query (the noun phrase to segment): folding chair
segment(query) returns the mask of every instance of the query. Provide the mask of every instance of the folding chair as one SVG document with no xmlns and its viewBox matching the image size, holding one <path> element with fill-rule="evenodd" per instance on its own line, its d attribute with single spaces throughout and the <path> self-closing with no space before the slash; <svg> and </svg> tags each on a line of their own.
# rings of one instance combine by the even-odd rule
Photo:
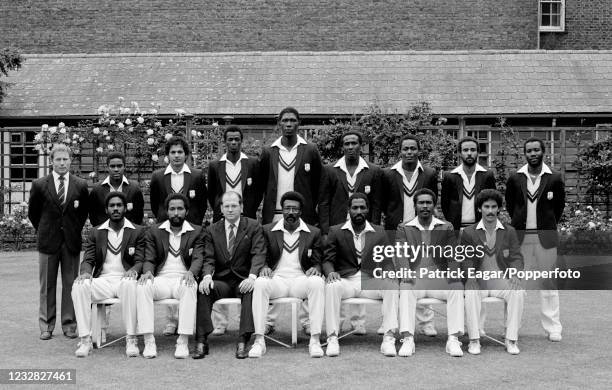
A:
<svg viewBox="0 0 612 390">
<path fill-rule="evenodd" d="M 380 304 L 382 303 L 382 299 L 375 299 L 355 297 L 356 298 L 350 298 L 344 299 L 342 300 L 342 304 L 346 304 L 363 305 L 361 304 L 370 305 Z M 343 334 L 338 336 L 339 340 L 354 333 L 357 330 L 353 329 Z"/>
</svg>

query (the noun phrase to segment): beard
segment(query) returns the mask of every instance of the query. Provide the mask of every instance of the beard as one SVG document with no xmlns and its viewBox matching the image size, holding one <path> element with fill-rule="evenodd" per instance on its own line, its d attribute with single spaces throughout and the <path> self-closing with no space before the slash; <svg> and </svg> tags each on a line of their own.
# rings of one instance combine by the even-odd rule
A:
<svg viewBox="0 0 612 390">
<path fill-rule="evenodd" d="M 170 218 L 169 219 L 171 226 L 175 227 L 179 227 L 182 226 L 186 218 L 178 216 L 175 216 Z"/>
</svg>

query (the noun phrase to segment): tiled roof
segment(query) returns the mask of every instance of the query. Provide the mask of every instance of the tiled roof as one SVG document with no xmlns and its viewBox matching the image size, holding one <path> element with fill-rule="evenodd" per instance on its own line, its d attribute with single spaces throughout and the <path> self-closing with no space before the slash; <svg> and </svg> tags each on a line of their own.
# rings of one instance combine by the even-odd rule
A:
<svg viewBox="0 0 612 390">
<path fill-rule="evenodd" d="M 362 112 L 364 108 L 375 101 L 385 106 L 402 110 L 419 101 L 429 101 L 435 113 L 449 114 L 612 113 L 612 51 L 455 51 L 429 52 L 416 51 L 412 52 L 284 52 L 111 54 L 27 55 L 21 70 L 12 73 L 6 81 L 14 83 L 0 107 L 0 117 L 94 115 L 101 104 L 114 104 L 120 95 L 128 102 L 137 100 L 144 109 L 153 101 L 161 105 L 160 113 L 173 113 L 178 107 L 194 114 L 275 115 L 283 106 L 292 105 L 305 114 L 350 114 Z"/>
</svg>

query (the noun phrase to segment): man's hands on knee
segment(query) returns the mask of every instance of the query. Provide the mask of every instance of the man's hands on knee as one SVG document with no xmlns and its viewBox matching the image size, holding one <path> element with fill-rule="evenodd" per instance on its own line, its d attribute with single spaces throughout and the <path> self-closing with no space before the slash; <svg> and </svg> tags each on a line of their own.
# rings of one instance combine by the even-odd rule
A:
<svg viewBox="0 0 612 390">
<path fill-rule="evenodd" d="M 214 288 L 214 283 L 211 275 L 206 275 L 199 284 L 198 290 L 203 294 L 209 295 L 211 290 Z"/>
<path fill-rule="evenodd" d="M 92 280 L 92 275 L 89 273 L 81 273 L 74 281 L 74 283 L 78 284 L 82 284 L 85 280 Z"/>
<path fill-rule="evenodd" d="M 154 278 L 153 274 L 149 271 L 145 272 L 147 273 L 141 275 L 138 281 L 139 284 L 141 285 L 145 285 L 147 281 L 149 281 L 153 282 Z"/>
</svg>

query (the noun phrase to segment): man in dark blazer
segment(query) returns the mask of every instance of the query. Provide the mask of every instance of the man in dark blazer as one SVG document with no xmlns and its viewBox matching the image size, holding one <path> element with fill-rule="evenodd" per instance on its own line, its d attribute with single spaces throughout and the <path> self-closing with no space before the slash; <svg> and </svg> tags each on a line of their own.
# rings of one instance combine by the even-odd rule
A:
<svg viewBox="0 0 612 390">
<path fill-rule="evenodd" d="M 514 354 L 520 353 L 517 343 L 524 302 L 524 291 L 521 286 L 521 281 L 517 276 L 507 279 L 502 278 L 504 273 L 509 267 L 521 272 L 524 268 L 523 258 L 520 251 L 520 246 L 515 229 L 511 226 L 500 221 L 498 215 L 503 203 L 502 194 L 492 189 L 485 189 L 476 196 L 476 206 L 483 217 L 480 221 L 465 228 L 461 235 L 461 247 L 466 248 L 473 248 L 478 250 L 466 252 L 465 258 L 460 265 L 468 278 L 465 286 L 465 305 L 466 325 L 470 341 L 467 351 L 472 354 L 480 354 L 480 328 L 479 315 L 481 311 L 482 299 L 489 296 L 504 299 L 505 303 L 505 344 L 507 352 Z M 500 273 L 499 277 L 486 280 L 475 276 L 470 279 L 470 270 L 494 273 Z"/>
<path fill-rule="evenodd" d="M 125 168 L 125 157 L 123 153 L 116 151 L 108 153 L 107 160 L 108 176 L 102 181 L 94 185 L 90 193 L 89 204 L 89 218 L 92 226 L 98 226 L 108 219 L 104 203 L 106 196 L 111 192 L 121 192 L 125 194 L 127 199 L 125 216 L 130 222 L 141 225 L 143 220 L 144 198 L 138 182 L 134 181 L 128 180 L 124 174 Z"/>
<path fill-rule="evenodd" d="M 517 231 L 526 270 L 534 270 L 547 271 L 554 269 L 557 261 L 557 248 L 559 240 L 557 230 L 557 225 L 561 218 L 565 204 L 565 189 L 562 177 L 559 172 L 551 170 L 543 161 L 545 150 L 544 142 L 537 138 L 531 138 L 524 142 L 524 151 L 527 163 L 516 172 L 510 176 L 507 182 L 505 197 L 507 209 L 511 217 L 511 224 Z M 556 342 L 561 341 L 562 326 L 560 322 L 559 303 L 559 296 L 554 282 L 542 282 L 536 287 L 540 289 L 542 326 L 548 335 L 549 340 Z"/>
<path fill-rule="evenodd" d="M 311 333 L 309 347 L 310 356 L 316 358 L 324 356 L 320 343 L 320 336 L 324 312 L 324 291 L 325 283 L 321 273 L 321 236 L 319 228 L 307 224 L 300 218 L 302 205 L 306 202 L 303 196 L 295 191 L 284 193 L 281 202 L 283 209 L 283 219 L 275 223 L 269 224 L 263 227 L 267 251 L 266 262 L 255 282 L 253 297 L 253 313 L 256 339 L 249 352 L 249 357 L 257 358 L 262 356 L 266 350 L 264 335 L 266 327 L 266 318 L 270 299 L 285 297 L 294 297 L 302 299 L 307 299 Z"/>
<path fill-rule="evenodd" d="M 181 137 L 172 137 L 165 143 L 165 153 L 169 160 L 169 165 L 165 168 L 157 170 L 152 174 L 150 185 L 150 202 L 152 211 L 156 218 L 158 223 L 164 221 L 168 218 L 165 210 L 164 203 L 167 196 L 173 193 L 181 193 L 189 199 L 190 209 L 187 220 L 189 222 L 196 225 L 202 225 L 204 216 L 207 208 L 207 190 L 204 176 L 201 170 L 196 168 L 191 168 L 185 163 L 191 152 L 189 145 L 185 139 Z"/>
<path fill-rule="evenodd" d="M 280 112 L 278 123 L 283 135 L 263 150 L 260 159 L 260 185 L 264 186 L 263 217 L 263 225 L 282 219 L 282 212 L 280 202 L 281 196 L 287 191 L 296 191 L 302 194 L 306 200 L 302 215 L 303 220 L 307 223 L 313 225 L 318 224 L 318 218 L 315 210 L 318 203 L 319 189 L 322 167 L 322 160 L 315 144 L 309 143 L 298 135 L 300 120 L 299 114 L 295 108 L 287 107 Z"/>
<path fill-rule="evenodd" d="M 50 155 L 53 171 L 47 176 L 36 180 L 32 183 L 28 208 L 28 216 L 37 233 L 37 240 L 39 255 L 40 303 L 39 314 L 40 339 L 45 340 L 50 339 L 55 326 L 56 314 L 56 285 L 58 268 L 61 264 L 62 286 L 61 321 L 63 331 L 66 337 L 77 338 L 75 315 L 71 297 L 71 290 L 74 280 L 78 276 L 79 256 L 81 249 L 81 232 L 87 218 L 88 200 L 88 189 L 85 181 L 69 173 L 72 154 L 70 148 L 62 144 L 55 144 Z"/>
<path fill-rule="evenodd" d="M 248 357 L 247 345 L 254 330 L 252 310 L 252 292 L 256 278 L 265 263 L 266 249 L 261 225 L 255 220 L 242 216 L 242 200 L 240 194 L 232 191 L 223 194 L 221 209 L 225 218 L 211 225 L 204 233 L 205 258 L 199 288 L 197 311 L 196 340 L 196 348 L 193 358 L 198 359 L 204 358 L 209 351 L 207 339 L 213 328 L 211 317 L 211 312 L 214 302 L 222 298 L 235 297 L 241 297 L 241 306 L 239 332 L 239 339 L 236 349 L 236 357 L 240 359 Z"/>
<path fill-rule="evenodd" d="M 448 246 L 454 247 L 456 243 L 456 238 L 451 224 L 434 217 L 434 211 L 437 200 L 436 194 L 429 189 L 423 188 L 416 191 L 414 195 L 414 205 L 418 216 L 413 219 L 398 226 L 396 233 L 396 242 L 398 246 L 407 246 L 420 249 L 417 254 L 413 252 L 397 257 L 397 266 L 401 269 L 411 268 L 416 274 L 416 278 L 405 278 L 400 285 L 399 312 L 400 331 L 404 340 L 399 352 L 400 357 L 412 356 L 415 351 L 414 337 L 415 327 L 415 317 L 417 300 L 423 298 L 434 298 L 446 301 L 447 305 L 447 319 L 448 339 L 446 345 L 446 352 L 453 356 L 459 357 L 463 355 L 460 342 L 458 338 L 464 331 L 464 296 L 463 285 L 459 274 L 460 266 L 446 248 Z M 456 274 L 449 274 L 444 277 L 435 276 L 429 277 L 430 272 L 445 271 L 454 270 Z M 421 277 L 422 269 L 428 273 Z"/>
<path fill-rule="evenodd" d="M 119 298 L 121 302 L 123 320 L 126 328 L 126 353 L 128 357 L 138 356 L 136 317 L 136 290 L 137 278 L 140 273 L 144 256 L 145 234 L 143 227 L 134 224 L 125 217 L 128 200 L 126 195 L 122 192 L 111 192 L 105 197 L 104 205 L 108 219 L 104 222 L 90 231 L 86 244 L 79 277 L 75 280 L 72 290 L 72 298 L 74 305 L 79 335 L 81 341 L 75 355 L 79 357 L 86 357 L 93 349 L 91 334 L 91 304 L 110 298 Z"/>
<path fill-rule="evenodd" d="M 226 147 L 226 153 L 218 160 L 211 162 L 208 169 L 208 199 L 213 211 L 213 223 L 223 218 L 220 206 L 222 195 L 227 191 L 234 191 L 242 195 L 243 201 L 243 214 L 252 219 L 257 219 L 256 213 L 262 199 L 261 187 L 259 181 L 258 162 L 257 158 L 249 157 L 241 151 L 243 136 L 242 130 L 237 126 L 231 125 L 224 132 L 224 139 Z"/>
<path fill-rule="evenodd" d="M 479 221 L 481 217 L 480 213 L 475 205 L 475 199 L 479 192 L 484 189 L 496 189 L 494 173 L 478 164 L 478 141 L 472 137 L 465 137 L 458 141 L 457 148 L 458 155 L 461 159 L 461 164 L 451 171 L 444 174 L 441 189 L 441 206 L 445 219 L 452 224 L 457 234 L 461 228 L 472 224 Z"/>
<path fill-rule="evenodd" d="M 174 357 L 180 359 L 189 357 L 188 338 L 193 332 L 196 314 L 197 290 L 197 284 L 195 277 L 200 274 L 203 260 L 203 241 L 201 235 L 201 226 L 187 222 L 186 218 L 190 210 L 190 203 L 187 197 L 181 193 L 174 193 L 167 197 L 165 203 L 165 213 L 169 219 L 150 227 L 147 232 L 144 261 L 137 291 L 137 313 L 139 333 L 144 334 L 145 347 L 143 353 L 144 358 L 155 358 L 157 353 L 154 335 L 154 301 L 165 299 L 179 299 L 178 324 L 178 336 Z"/>
<path fill-rule="evenodd" d="M 379 267 L 373 260 L 373 252 L 375 247 L 385 246 L 389 244 L 387 235 L 381 226 L 368 223 L 366 216 L 369 212 L 368 198 L 365 194 L 356 192 L 349 197 L 349 220 L 342 224 L 336 225 L 330 228 L 324 251 L 324 257 L 322 268 L 327 280 L 325 288 L 325 310 L 327 337 L 326 356 L 338 356 L 340 352 L 338 340 L 340 329 L 340 307 L 344 298 L 358 297 L 374 299 L 382 299 L 383 325 L 384 334 L 380 352 L 386 356 L 396 356 L 394 331 L 398 328 L 397 315 L 398 293 L 397 284 L 386 280 L 377 280 L 374 276 L 374 268 Z M 382 268 L 389 270 L 394 270 L 392 259 L 388 259 L 384 263 Z"/>
</svg>

